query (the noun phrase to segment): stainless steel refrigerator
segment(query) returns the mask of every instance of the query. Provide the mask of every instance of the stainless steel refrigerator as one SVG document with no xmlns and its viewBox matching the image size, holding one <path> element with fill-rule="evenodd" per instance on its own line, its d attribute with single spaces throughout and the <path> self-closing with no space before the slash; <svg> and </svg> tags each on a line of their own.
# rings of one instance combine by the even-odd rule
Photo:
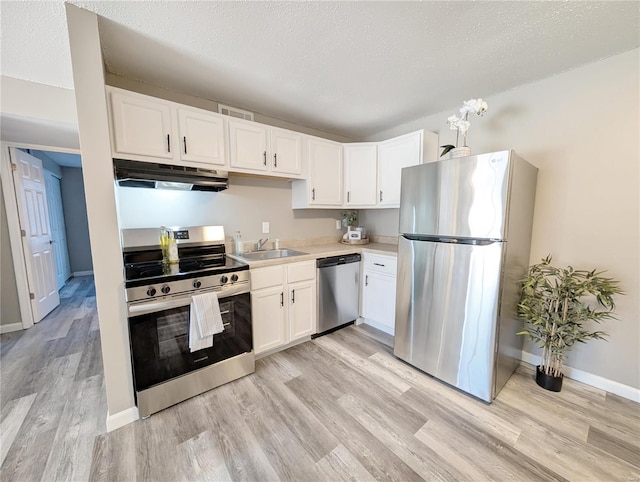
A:
<svg viewBox="0 0 640 482">
<path fill-rule="evenodd" d="M 518 283 L 528 268 L 537 172 L 536 168 L 510 150 L 429 163 L 402 169 L 394 354 L 427 373 L 480 399 L 491 402 L 519 364 L 522 340 L 517 334 L 522 325 L 517 319 Z"/>
</svg>

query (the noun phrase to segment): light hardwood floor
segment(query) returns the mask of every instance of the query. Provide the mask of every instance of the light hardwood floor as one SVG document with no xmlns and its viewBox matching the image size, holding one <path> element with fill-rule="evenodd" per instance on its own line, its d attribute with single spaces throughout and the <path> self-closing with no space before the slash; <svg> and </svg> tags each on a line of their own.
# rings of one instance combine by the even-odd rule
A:
<svg viewBox="0 0 640 482">
<path fill-rule="evenodd" d="M 259 360 L 255 373 L 112 432 L 104 434 L 105 404 L 98 336 L 92 289 L 82 282 L 63 293 L 63 304 L 50 318 L 24 333 L 1 335 L 2 367 L 1 480 L 107 480 L 111 481 L 228 480 L 270 481 L 275 480 L 316 481 L 355 480 L 638 480 L 640 476 L 640 405 L 568 379 L 559 394 L 536 387 L 531 367 L 521 366 L 492 405 L 488 405 L 464 395 L 397 360 L 379 332 L 350 327 Z"/>
</svg>

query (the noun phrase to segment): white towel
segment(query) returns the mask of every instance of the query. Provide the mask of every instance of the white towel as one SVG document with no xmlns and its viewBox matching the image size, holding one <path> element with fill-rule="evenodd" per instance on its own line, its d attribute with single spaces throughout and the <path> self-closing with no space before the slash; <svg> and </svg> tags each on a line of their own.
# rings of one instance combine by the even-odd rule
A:
<svg viewBox="0 0 640 482">
<path fill-rule="evenodd" d="M 210 347 L 213 345 L 213 335 L 223 332 L 224 328 L 218 300 L 216 292 L 206 293 L 192 296 L 190 312 L 189 347 L 191 352 Z"/>
</svg>

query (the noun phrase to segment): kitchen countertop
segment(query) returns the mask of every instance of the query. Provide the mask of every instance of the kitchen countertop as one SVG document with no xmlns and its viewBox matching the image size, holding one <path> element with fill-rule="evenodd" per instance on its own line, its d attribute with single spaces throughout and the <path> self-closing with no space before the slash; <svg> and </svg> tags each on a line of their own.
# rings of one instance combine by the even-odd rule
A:
<svg viewBox="0 0 640 482">
<path fill-rule="evenodd" d="M 252 268 L 257 268 L 276 265 L 317 259 L 332 256 L 336 256 L 351 253 L 371 253 L 397 257 L 397 250 L 398 246 L 394 244 L 375 243 L 371 243 L 364 245 L 350 245 L 339 243 L 333 243 L 329 244 L 312 245 L 290 248 L 307 254 L 266 260 L 247 260 L 235 254 L 227 253 L 227 255 L 237 260 L 248 264 Z"/>
</svg>

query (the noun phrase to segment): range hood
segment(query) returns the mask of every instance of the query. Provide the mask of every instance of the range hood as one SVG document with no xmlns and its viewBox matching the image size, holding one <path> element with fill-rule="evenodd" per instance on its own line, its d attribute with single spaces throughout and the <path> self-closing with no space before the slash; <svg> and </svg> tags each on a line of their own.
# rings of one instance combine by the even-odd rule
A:
<svg viewBox="0 0 640 482">
<path fill-rule="evenodd" d="M 228 173 L 223 171 L 162 164 L 158 163 L 133 161 L 120 159 L 114 159 L 114 174 L 118 185 L 125 187 L 136 187 L 158 189 L 189 190 L 194 191 L 221 191 L 228 188 Z"/>
</svg>

